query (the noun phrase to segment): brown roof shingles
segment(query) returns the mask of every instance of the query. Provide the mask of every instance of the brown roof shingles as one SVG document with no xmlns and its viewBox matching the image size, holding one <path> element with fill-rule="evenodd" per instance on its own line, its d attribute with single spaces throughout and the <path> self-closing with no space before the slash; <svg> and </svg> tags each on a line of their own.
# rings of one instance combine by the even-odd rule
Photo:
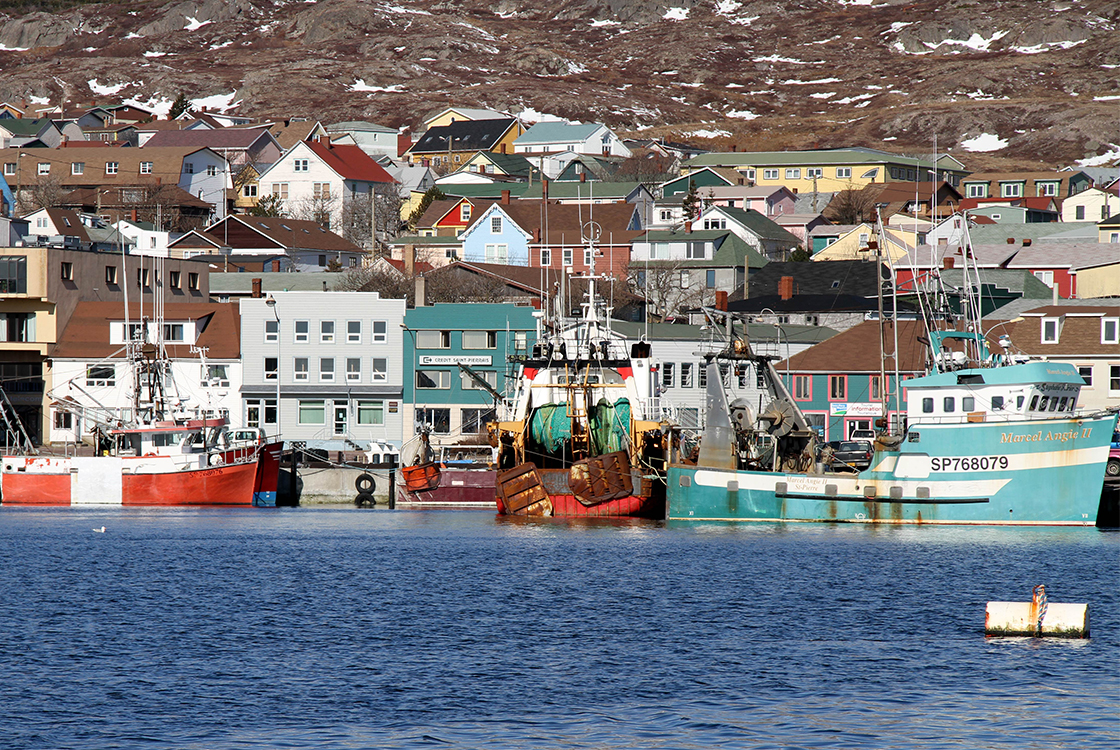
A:
<svg viewBox="0 0 1120 750">
<path fill-rule="evenodd" d="M 196 341 L 167 345 L 170 357 L 188 359 L 198 357 L 189 351 L 191 345 L 208 348 L 207 357 L 211 359 L 235 360 L 240 358 L 240 319 L 237 306 L 226 303 L 199 303 L 167 302 L 164 311 L 164 321 L 200 320 L 200 331 Z M 124 320 L 124 306 L 119 302 L 86 301 L 78 303 L 51 356 L 57 358 L 100 360 L 112 356 L 124 358 L 123 345 L 110 343 L 110 323 Z M 130 319 L 137 322 L 140 314 L 140 303 L 129 303 Z M 144 309 L 150 314 L 150 302 Z"/>
</svg>

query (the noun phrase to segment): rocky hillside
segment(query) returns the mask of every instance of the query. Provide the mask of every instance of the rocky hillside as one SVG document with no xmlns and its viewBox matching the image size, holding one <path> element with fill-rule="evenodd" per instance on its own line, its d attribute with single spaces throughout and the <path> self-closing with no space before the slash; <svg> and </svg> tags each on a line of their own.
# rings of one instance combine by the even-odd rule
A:
<svg viewBox="0 0 1120 750">
<path fill-rule="evenodd" d="M 276 117 L 307 116 L 326 121 L 361 119 L 414 128 L 423 114 L 450 103 L 605 122 L 620 131 L 667 136 L 717 148 L 747 149 L 866 145 L 914 153 L 951 150 L 970 167 L 1038 163 L 1059 166 L 1120 152 L 1120 4 L 1113 0 L 793 0 L 557 0 L 554 4 L 516 0 L 305 0 L 268 3 L 257 0 L 143 0 L 132 2 L 75 5 L 57 12 L 8 15 L 0 25 L 0 100 L 78 104 L 124 98 L 165 110 L 178 93 L 245 114 Z"/>
</svg>

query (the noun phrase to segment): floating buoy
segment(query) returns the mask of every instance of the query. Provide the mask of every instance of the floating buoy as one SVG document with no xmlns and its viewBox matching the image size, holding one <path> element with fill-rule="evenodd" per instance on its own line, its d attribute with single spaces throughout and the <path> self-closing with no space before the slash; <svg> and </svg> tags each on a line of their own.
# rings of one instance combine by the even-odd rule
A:
<svg viewBox="0 0 1120 750">
<path fill-rule="evenodd" d="M 1088 604 L 1048 602 L 1044 585 L 1034 586 L 1032 602 L 987 602 L 985 622 L 985 635 L 1084 638 L 1088 638 L 1090 634 Z"/>
</svg>

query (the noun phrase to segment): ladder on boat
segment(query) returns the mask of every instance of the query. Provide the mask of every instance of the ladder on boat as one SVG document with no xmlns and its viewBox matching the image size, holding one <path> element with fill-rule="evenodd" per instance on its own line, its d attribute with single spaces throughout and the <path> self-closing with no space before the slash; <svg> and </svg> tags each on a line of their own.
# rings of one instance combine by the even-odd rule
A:
<svg viewBox="0 0 1120 750">
<path fill-rule="evenodd" d="M 20 420 L 13 405 L 4 389 L 0 386 L 0 420 L 2 420 L 4 433 L 4 447 L 14 447 L 21 454 L 34 454 L 38 452 L 24 426 Z"/>
</svg>

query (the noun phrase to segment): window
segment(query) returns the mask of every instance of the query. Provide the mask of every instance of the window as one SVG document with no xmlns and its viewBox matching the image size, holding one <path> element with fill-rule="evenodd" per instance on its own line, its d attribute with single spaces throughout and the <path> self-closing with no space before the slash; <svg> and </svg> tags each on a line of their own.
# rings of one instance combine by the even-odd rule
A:
<svg viewBox="0 0 1120 750">
<path fill-rule="evenodd" d="M 357 408 L 357 423 L 360 425 L 384 425 L 384 401 L 358 401 Z"/>
<path fill-rule="evenodd" d="M 869 376 L 869 399 L 881 399 L 882 395 L 881 390 L 881 381 L 880 376 Z"/>
<path fill-rule="evenodd" d="M 593 263 L 593 251 L 589 248 L 584 250 L 584 257 L 583 262 L 586 267 L 590 268 Z"/>
<path fill-rule="evenodd" d="M 1001 396 L 993 396 L 991 399 L 991 407 L 993 411 L 1002 411 L 1004 408 L 1005 399 Z"/>
<path fill-rule="evenodd" d="M 278 375 L 278 359 L 275 357 L 266 357 L 264 360 L 264 379 L 269 380 L 277 379 Z"/>
<path fill-rule="evenodd" d="M 60 277 L 62 280 L 71 281 L 73 280 L 73 265 L 69 262 L 61 262 L 60 267 Z"/>
<path fill-rule="evenodd" d="M 321 425 L 325 424 L 325 410 L 324 401 L 320 400 L 300 400 L 298 406 L 298 420 L 299 424 L 316 425 Z"/>
<path fill-rule="evenodd" d="M 966 197 L 973 198 L 987 198 L 988 186 L 986 183 L 971 183 L 966 185 Z"/>
<path fill-rule="evenodd" d="M 1085 387 L 1092 387 L 1093 381 L 1093 368 L 1090 364 L 1085 366 L 1078 366 L 1077 369 L 1079 374 L 1085 382 Z"/>
<path fill-rule="evenodd" d="M 361 358 L 346 358 L 346 380 L 349 382 L 357 382 L 361 381 Z"/>
<path fill-rule="evenodd" d="M 922 399 L 922 412 L 928 414 L 933 413 L 933 398 L 927 397 Z"/>
<path fill-rule="evenodd" d="M 851 179 L 851 167 L 836 167 L 836 179 Z"/>
<path fill-rule="evenodd" d="M 71 175 L 80 175 L 84 174 L 84 169 L 85 165 L 84 162 L 72 162 L 71 165 Z"/>
<path fill-rule="evenodd" d="M 792 179 L 801 179 L 801 168 L 786 168 L 785 171 L 785 179 L 789 180 Z"/>
<path fill-rule="evenodd" d="M 305 320 L 297 320 L 295 323 L 294 343 L 307 343 L 309 340 L 309 322 Z"/>
<path fill-rule="evenodd" d="M 3 174 L 10 176 L 16 174 L 16 163 L 12 162 L 4 163 L 4 167 Z"/>
<path fill-rule="evenodd" d="M 709 218 L 704 220 L 703 225 L 703 230 L 722 230 L 726 229 L 726 219 L 720 218 Z"/>
<path fill-rule="evenodd" d="M 808 375 L 793 375 L 793 395 L 795 400 L 804 401 L 808 401 L 812 399 L 812 378 Z"/>
<path fill-rule="evenodd" d="M 247 184 L 243 186 L 242 191 L 243 197 L 254 198 L 258 196 L 258 184 Z"/>
<path fill-rule="evenodd" d="M 1032 273 L 1041 281 L 1048 286 L 1052 288 L 1054 287 L 1054 271 L 1036 271 Z"/>
<path fill-rule="evenodd" d="M 806 179 L 810 179 L 823 178 L 823 168 L 806 168 Z"/>
<path fill-rule="evenodd" d="M 293 162 L 293 172 L 309 172 L 309 159 L 295 159 Z"/>
<path fill-rule="evenodd" d="M 446 408 L 417 408 L 415 412 L 415 419 L 418 424 L 424 424 L 431 425 L 433 434 L 448 434 L 450 431 L 450 409 Z"/>
<path fill-rule="evenodd" d="M 674 385 L 674 363 L 668 362 L 662 364 L 661 368 L 662 382 L 662 388 L 672 388 Z"/>
<path fill-rule="evenodd" d="M 485 433 L 487 424 L 495 419 L 495 413 L 493 408 L 469 408 L 461 410 L 461 425 L 460 432 L 463 434 L 478 434 Z"/>
<path fill-rule="evenodd" d="M 54 429 L 72 429 L 72 415 L 70 412 L 62 411 L 54 411 Z"/>
<path fill-rule="evenodd" d="M 95 365 L 87 368 L 86 377 L 86 386 L 115 386 L 115 365 Z"/>
<path fill-rule="evenodd" d="M 416 375 L 416 389 L 436 389 L 443 390 L 450 389 L 450 371 L 444 370 L 417 370 Z"/>
<path fill-rule="evenodd" d="M 321 321 L 320 328 L 320 343 L 333 343 L 335 336 L 335 325 L 334 321 Z"/>
<path fill-rule="evenodd" d="M 1001 214 L 999 213 L 994 213 L 994 211 L 991 215 L 992 220 L 997 220 L 1001 219 Z"/>
<path fill-rule="evenodd" d="M 693 387 L 693 368 L 692 363 L 681 363 L 680 372 L 681 370 L 680 387 L 683 388 L 689 388 Z"/>
<path fill-rule="evenodd" d="M 218 171 L 216 165 L 207 165 L 206 170 L 206 175 L 212 177 L 217 175 Z"/>
<path fill-rule="evenodd" d="M 463 390 L 484 390 L 471 376 L 462 371 L 460 387 Z M 483 371 L 475 370 L 476 375 L 480 377 L 489 385 L 493 388 L 497 388 L 497 371 Z"/>
<path fill-rule="evenodd" d="M 943 409 L 944 413 L 953 413 L 955 410 L 955 398 L 951 396 L 947 396 L 943 398 Z"/>
<path fill-rule="evenodd" d="M 307 381 L 309 378 L 309 359 L 304 357 L 294 359 L 294 380 L 299 381 Z"/>
<path fill-rule="evenodd" d="M 471 212 L 472 206 L 468 203 L 463 203 L 460 207 L 460 222 L 468 222 L 471 216 Z"/>
<path fill-rule="evenodd" d="M 181 272 L 173 270 L 169 272 L 169 284 L 170 288 L 175 289 L 179 289 L 181 285 Z"/>
<path fill-rule="evenodd" d="M 106 266 L 105 271 L 105 280 L 108 285 L 117 285 L 117 266 Z"/>
<path fill-rule="evenodd" d="M 573 263 L 573 253 L 572 249 L 562 249 L 562 265 L 565 267 L 570 267 Z"/>
<path fill-rule="evenodd" d="M 551 254 L 550 250 L 546 249 L 542 249 L 540 252 L 540 262 L 541 266 L 546 267 L 551 266 Z"/>
<path fill-rule="evenodd" d="M 501 234 L 503 231 L 503 217 L 500 215 L 493 215 L 490 220 L 490 224 L 491 234 Z"/>
<path fill-rule="evenodd" d="M 961 407 L 962 411 L 966 412 L 970 412 L 975 411 L 975 397 L 962 397 L 961 402 Z"/>
<path fill-rule="evenodd" d="M 462 338 L 462 349 L 492 349 L 496 348 L 496 341 L 497 335 L 495 331 L 463 331 Z"/>
<path fill-rule="evenodd" d="M 327 265 L 326 258 L 326 254 L 320 254 L 318 257 L 318 264 L 320 267 L 324 267 Z"/>
<path fill-rule="evenodd" d="M 707 369 L 705 363 L 702 362 L 697 364 L 698 382 L 698 386 L 701 388 L 706 388 L 707 384 Z"/>
<path fill-rule="evenodd" d="M 431 349 L 450 348 L 451 344 L 450 331 L 440 331 L 425 330 L 416 332 L 416 347 L 419 349 Z"/>
<path fill-rule="evenodd" d="M 139 164 L 139 173 L 142 175 L 148 175 L 152 174 L 153 166 L 153 162 L 149 161 L 141 161 Z"/>
<path fill-rule="evenodd" d="M 228 366 L 223 364 L 216 365 L 212 364 L 201 366 L 201 376 L 200 385 L 207 387 L 217 387 L 228 388 L 230 384 L 228 374 Z"/>
<path fill-rule="evenodd" d="M 266 342 L 277 342 L 279 338 L 279 323 L 276 319 L 265 321 L 265 336 L 264 338 Z"/>
<path fill-rule="evenodd" d="M 320 382 L 333 382 L 335 378 L 335 363 L 334 358 L 320 358 L 319 378 Z"/>
<path fill-rule="evenodd" d="M 1022 192 L 1023 184 L 1018 182 L 1011 183 L 1001 183 L 1001 197 L 1006 198 L 1018 198 L 1022 196 Z"/>
<path fill-rule="evenodd" d="M 50 174 L 50 162 L 39 162 L 37 166 L 37 174 L 40 176 L 45 176 Z"/>
<path fill-rule="evenodd" d="M 485 262 L 492 263 L 504 264 L 508 262 L 508 244 L 485 244 Z"/>
<path fill-rule="evenodd" d="M 1036 183 L 1037 193 L 1038 197 L 1056 197 L 1058 193 L 1058 183 L 1052 182 L 1043 182 L 1039 183 Z"/>
<path fill-rule="evenodd" d="M 184 172 L 187 174 L 194 174 L 195 170 L 194 171 L 194 166 L 192 162 L 184 162 Z"/>
<path fill-rule="evenodd" d="M 869 233 L 859 233 L 858 238 L 859 243 L 859 247 L 863 248 L 868 246 L 869 238 Z"/>
<path fill-rule="evenodd" d="M 163 326 L 163 340 L 170 342 L 181 342 L 185 341 L 184 332 L 184 325 L 180 323 L 165 323 Z"/>
<path fill-rule="evenodd" d="M 679 284 L 681 289 L 688 289 L 690 286 L 690 272 L 686 270 L 679 271 Z"/>
<path fill-rule="evenodd" d="M 673 217 L 671 209 L 661 209 L 659 212 L 659 221 L 671 221 Z"/>
<path fill-rule="evenodd" d="M 372 321 L 372 343 L 385 343 L 387 340 L 386 325 L 386 321 Z"/>
<path fill-rule="evenodd" d="M 137 282 L 139 287 L 146 288 L 150 286 L 150 269 L 137 269 Z"/>
<path fill-rule="evenodd" d="M 665 260 L 669 258 L 669 242 L 655 242 L 650 244 L 650 254 L 649 256 L 651 260 Z"/>
<path fill-rule="evenodd" d="M 313 184 L 313 198 L 327 201 L 331 199 L 330 183 L 321 183 L 317 182 Z"/>
<path fill-rule="evenodd" d="M 1041 325 L 1041 343 L 1058 343 L 1060 334 L 1059 318 L 1052 317 L 1050 318 L 1042 318 Z"/>
<path fill-rule="evenodd" d="M 347 321 L 347 343 L 355 343 L 360 344 L 362 340 L 361 325 L 361 321 Z"/>
<path fill-rule="evenodd" d="M 387 380 L 387 358 L 372 358 L 372 382 L 383 382 Z"/>
<path fill-rule="evenodd" d="M 0 293 L 23 294 L 27 292 L 27 273 L 25 256 L 0 256 Z"/>
<path fill-rule="evenodd" d="M 282 200 L 287 200 L 289 196 L 289 187 L 288 183 L 271 183 L 271 191 L 272 195 Z"/>
<path fill-rule="evenodd" d="M 844 401 L 847 397 L 847 375 L 829 375 L 829 400 Z"/>
<path fill-rule="evenodd" d="M 1110 365 L 1109 384 L 1110 395 L 1113 392 L 1120 391 L 1120 365 Z"/>
<path fill-rule="evenodd" d="M 705 284 L 706 288 L 710 289 L 714 289 L 716 286 L 716 273 L 715 269 L 708 269 L 705 273 Z"/>
<path fill-rule="evenodd" d="M 768 180 L 775 180 L 779 179 L 780 169 L 763 169 L 763 179 Z"/>
<path fill-rule="evenodd" d="M 1120 343 L 1120 318 L 1116 317 L 1107 317 L 1101 319 L 1101 344 L 1115 344 Z"/>
<path fill-rule="evenodd" d="M 105 162 L 105 175 L 114 175 L 118 174 L 119 170 L 119 162 L 112 161 L 114 162 Z"/>
<path fill-rule="evenodd" d="M 188 286 L 191 291 L 199 291 L 199 274 L 194 272 L 188 274 Z"/>
<path fill-rule="evenodd" d="M 686 243 L 685 252 L 685 257 L 688 259 L 705 259 L 706 255 L 704 242 L 691 242 Z"/>
<path fill-rule="evenodd" d="M 1080 205 L 1075 207 L 1075 220 L 1080 221 L 1085 220 L 1086 214 L 1086 206 Z"/>
</svg>

